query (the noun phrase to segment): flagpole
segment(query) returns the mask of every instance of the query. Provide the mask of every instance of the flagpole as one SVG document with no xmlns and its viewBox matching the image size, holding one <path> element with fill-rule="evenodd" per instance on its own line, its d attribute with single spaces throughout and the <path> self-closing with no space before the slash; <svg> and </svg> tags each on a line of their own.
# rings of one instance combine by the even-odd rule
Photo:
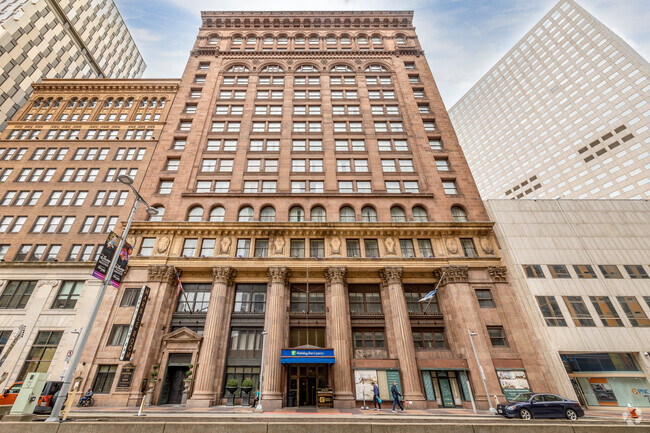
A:
<svg viewBox="0 0 650 433">
<path fill-rule="evenodd" d="M 190 304 L 190 303 L 182 286 L 182 284 L 180 280 L 180 277 L 175 266 L 173 266 L 177 280 L 178 285 L 180 290 L 179 291 L 183 296 L 187 305 L 190 310 L 190 313 L 194 313 L 194 311 Z"/>
<path fill-rule="evenodd" d="M 424 310 L 426 312 L 432 300 L 433 300 L 435 293 L 437 293 L 437 291 L 442 281 L 446 274 L 446 272 L 443 272 L 440 278 L 433 291 L 434 293 L 434 295 L 431 296 Z"/>
</svg>

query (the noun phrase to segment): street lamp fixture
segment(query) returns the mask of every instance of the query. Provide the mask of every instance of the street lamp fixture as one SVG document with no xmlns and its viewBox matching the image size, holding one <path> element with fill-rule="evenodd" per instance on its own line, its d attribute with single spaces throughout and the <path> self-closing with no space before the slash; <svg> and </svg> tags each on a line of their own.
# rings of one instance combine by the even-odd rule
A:
<svg viewBox="0 0 650 433">
<path fill-rule="evenodd" d="M 264 375 L 264 360 L 265 348 L 265 344 L 267 333 L 266 328 L 261 333 L 263 341 L 262 354 L 260 371 L 259 390 L 259 397 L 258 404 L 256 407 L 256 411 L 263 411 L 262 404 L 262 387 Z"/>
<path fill-rule="evenodd" d="M 118 253 L 114 254 L 98 294 L 97 298 L 86 323 L 79 337 L 78 348 L 74 350 L 73 355 L 63 380 L 63 384 L 60 390 L 60 395 L 65 396 L 68 394 L 73 378 L 75 372 L 88 339 L 93 325 L 99 310 L 108 285 L 111 279 L 122 249 L 129 232 L 132 223 L 136 213 L 139 203 L 143 203 L 147 208 L 147 214 L 152 215 L 158 214 L 157 210 L 148 205 L 138 192 L 133 186 L 133 179 L 125 175 L 118 176 L 118 181 L 125 185 L 129 186 L 137 198 L 134 203 L 123 233 L 116 249 Z M 60 414 L 65 398 L 58 398 L 53 406 L 51 414 L 46 420 L 46 422 L 60 422 Z"/>
<path fill-rule="evenodd" d="M 486 378 L 477 353 L 474 342 L 473 337 L 478 335 L 478 333 L 473 332 L 468 328 L 468 332 L 472 346 L 476 359 L 486 394 L 486 396 L 489 406 L 489 411 L 494 414 L 496 411 L 492 405 L 491 401 L 486 382 Z"/>
</svg>

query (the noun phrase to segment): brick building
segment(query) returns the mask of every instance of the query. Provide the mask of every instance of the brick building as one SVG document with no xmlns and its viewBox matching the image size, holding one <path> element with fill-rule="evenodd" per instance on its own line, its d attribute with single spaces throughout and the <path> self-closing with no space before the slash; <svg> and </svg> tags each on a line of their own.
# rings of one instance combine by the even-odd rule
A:
<svg viewBox="0 0 650 433">
<path fill-rule="evenodd" d="M 127 218 L 134 198 L 127 186 L 115 181 L 122 174 L 133 176 L 136 187 L 141 184 L 178 86 L 178 80 L 52 79 L 34 85 L 33 95 L 8 124 L 7 128 L 0 136 L 0 355 L 0 385 L 6 387 L 32 371 L 49 372 L 52 380 L 57 380 L 65 367 L 66 352 L 74 347 L 77 336 L 73 331 L 84 327 L 101 281 L 90 277 L 101 245 L 118 222 Z M 24 324 L 24 335 L 18 332 Z"/>
<path fill-rule="evenodd" d="M 333 389 L 335 407 L 352 407 L 371 397 L 369 381 L 378 381 L 382 398 L 389 400 L 389 383 L 395 381 L 415 407 L 470 407 L 472 392 L 480 408 L 488 403 L 467 329 L 471 330 L 490 394 L 503 398 L 515 388 L 554 391 L 548 370 L 516 302 L 484 208 L 412 25 L 412 12 L 202 12 L 202 24 L 139 193 L 161 213 L 153 220 L 137 222 L 131 227 L 137 253 L 121 290 L 108 293 L 79 371 L 100 405 L 138 405 L 154 365 L 161 366 L 152 390 L 153 404 L 180 403 L 189 364 L 193 366 L 188 405 L 209 406 L 225 402 L 227 380 L 252 378 L 256 389 L 263 368 L 263 407 L 316 405 L 318 390 Z M 152 290 L 132 360 L 119 362 L 123 334 L 134 312 L 127 300 L 145 284 Z M 441 280 L 440 290 L 430 304 L 417 302 Z M 180 274 L 184 291 L 178 296 L 176 274 Z"/>
</svg>

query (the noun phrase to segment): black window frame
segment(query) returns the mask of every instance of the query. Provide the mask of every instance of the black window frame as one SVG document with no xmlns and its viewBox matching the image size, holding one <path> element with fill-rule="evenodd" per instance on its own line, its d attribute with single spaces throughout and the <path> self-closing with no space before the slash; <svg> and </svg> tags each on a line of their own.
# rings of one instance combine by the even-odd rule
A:
<svg viewBox="0 0 650 433">
<path fill-rule="evenodd" d="M 14 280 L 8 282 L 0 297 L 0 310 L 5 309 L 24 309 L 29 301 L 37 284 L 37 280 Z M 12 289 L 13 293 L 7 293 Z M 22 292 L 18 291 L 22 290 Z"/>
<path fill-rule="evenodd" d="M 111 390 L 117 370 L 117 365 L 113 364 L 99 364 L 97 369 L 93 383 L 92 389 L 95 394 L 109 394 Z"/>
<path fill-rule="evenodd" d="M 84 287 L 85 281 L 63 281 L 53 302 L 50 309 L 74 309 Z M 73 285 L 72 290 L 69 290 L 67 294 L 62 293 L 70 283 Z M 63 302 L 61 305 L 61 300 Z"/>
</svg>

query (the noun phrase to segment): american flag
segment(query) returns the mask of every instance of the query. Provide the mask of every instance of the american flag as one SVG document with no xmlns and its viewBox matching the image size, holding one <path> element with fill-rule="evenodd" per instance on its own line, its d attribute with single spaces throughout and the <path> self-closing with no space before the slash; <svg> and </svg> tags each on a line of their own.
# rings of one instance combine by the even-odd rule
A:
<svg viewBox="0 0 650 433">
<path fill-rule="evenodd" d="M 175 273 L 177 280 L 177 285 L 178 283 L 177 290 L 177 295 L 181 295 L 180 294 L 183 290 L 183 288 L 181 280 L 175 267 L 174 266 Z"/>
</svg>

